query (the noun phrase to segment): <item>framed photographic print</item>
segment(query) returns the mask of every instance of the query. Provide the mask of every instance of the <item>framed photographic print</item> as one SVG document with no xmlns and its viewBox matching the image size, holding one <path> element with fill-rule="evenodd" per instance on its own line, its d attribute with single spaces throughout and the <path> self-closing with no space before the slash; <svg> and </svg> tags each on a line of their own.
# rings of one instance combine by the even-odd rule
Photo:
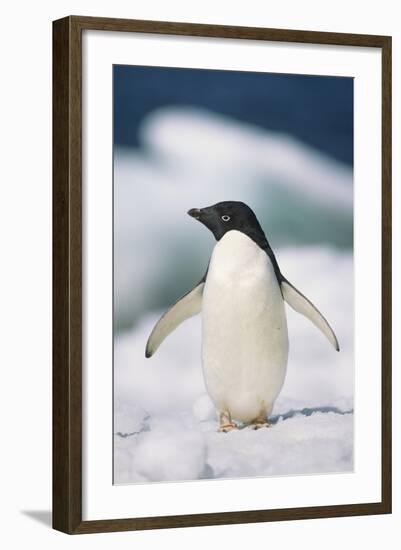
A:
<svg viewBox="0 0 401 550">
<path fill-rule="evenodd" d="M 69 534 L 391 513 L 391 37 L 379 36 L 98 18 L 71 16 L 53 23 L 53 312 L 53 527 Z"/>
</svg>

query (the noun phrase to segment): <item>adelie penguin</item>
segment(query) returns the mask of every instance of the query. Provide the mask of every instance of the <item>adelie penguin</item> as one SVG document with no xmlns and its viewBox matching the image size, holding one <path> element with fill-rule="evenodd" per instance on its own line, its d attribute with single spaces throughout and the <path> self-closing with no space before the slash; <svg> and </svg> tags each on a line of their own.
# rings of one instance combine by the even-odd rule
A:
<svg viewBox="0 0 401 550">
<path fill-rule="evenodd" d="M 254 213 L 247 205 L 241 202 L 227 201 L 205 208 L 189 210 L 188 214 L 198 220 L 212 232 L 217 241 L 211 256 L 207 272 L 197 286 L 177 301 L 157 322 L 147 342 L 146 357 L 151 357 L 165 338 L 185 320 L 202 311 L 202 364 L 206 388 L 219 413 L 220 425 L 219 430 L 225 432 L 238 428 L 236 421 L 249 424 L 256 429 L 269 426 L 268 419 L 283 385 L 286 373 L 289 346 L 284 300 L 296 311 L 306 316 L 328 339 L 335 349 L 339 352 L 339 345 L 333 330 L 318 309 L 282 275 L 274 254 Z"/>
</svg>

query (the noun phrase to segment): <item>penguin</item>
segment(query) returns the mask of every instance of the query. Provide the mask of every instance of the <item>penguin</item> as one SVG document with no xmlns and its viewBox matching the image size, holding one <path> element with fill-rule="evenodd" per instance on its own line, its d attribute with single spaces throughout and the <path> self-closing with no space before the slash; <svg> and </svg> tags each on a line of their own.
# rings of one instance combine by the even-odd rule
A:
<svg viewBox="0 0 401 550">
<path fill-rule="evenodd" d="M 282 388 L 286 375 L 289 345 L 285 307 L 284 302 L 309 319 L 327 338 L 336 351 L 340 350 L 337 337 L 327 321 L 314 305 L 283 276 L 264 232 L 253 210 L 243 202 L 233 201 L 224 201 L 205 208 L 194 208 L 188 211 L 189 216 L 199 221 L 212 232 L 216 240 L 205 275 L 194 288 L 179 299 L 160 319 L 154 327 L 147 342 L 145 356 L 151 357 L 166 337 L 185 320 L 202 312 L 202 367 L 206 389 L 218 412 L 220 432 L 227 432 L 246 426 L 256 429 L 270 426 L 269 419 L 275 402 Z"/>
</svg>

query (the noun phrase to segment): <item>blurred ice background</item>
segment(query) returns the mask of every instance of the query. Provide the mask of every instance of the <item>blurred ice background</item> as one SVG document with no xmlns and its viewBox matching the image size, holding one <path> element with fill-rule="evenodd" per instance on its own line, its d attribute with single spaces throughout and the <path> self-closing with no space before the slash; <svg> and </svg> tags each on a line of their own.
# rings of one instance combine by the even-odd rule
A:
<svg viewBox="0 0 401 550">
<path fill-rule="evenodd" d="M 153 69 L 126 67 L 115 73 L 114 221 L 114 483 L 126 483 L 250 476 L 287 475 L 349 471 L 353 468 L 353 282 L 352 92 L 352 84 L 348 84 L 341 95 L 336 78 L 309 77 L 307 87 L 301 77 L 283 78 L 279 75 L 259 76 L 258 87 L 243 86 L 243 74 L 236 73 L 238 86 L 231 95 L 226 88 L 221 100 L 215 94 L 224 84 L 220 71 L 195 71 L 189 80 L 196 89 L 183 86 L 188 74 L 185 70 Z M 216 433 L 217 416 L 204 388 L 200 358 L 200 318 L 189 319 L 166 340 L 152 359 L 145 359 L 144 351 L 149 332 L 164 310 L 203 276 L 214 242 L 211 233 L 186 215 L 188 208 L 206 206 L 222 200 L 243 200 L 253 208 L 266 232 L 284 275 L 316 304 L 331 323 L 340 341 L 341 353 L 335 353 L 321 334 L 305 319 L 287 308 L 290 340 L 290 355 L 286 382 L 273 411 L 273 428 L 255 431 L 248 428 L 227 434 Z M 266 97 L 256 109 L 254 98 L 245 95 L 256 89 L 274 91 L 274 97 Z M 298 103 L 307 94 L 308 98 L 298 109 L 290 92 L 295 93 Z M 216 86 L 198 90 L 203 80 Z M 179 100 L 171 101 L 172 90 L 179 90 Z M 333 143 L 333 129 L 343 128 Z M 334 92 L 337 103 L 327 106 Z M 319 91 L 319 101 L 308 96 Z M 295 120 L 302 106 L 302 120 Z M 240 101 L 240 113 L 233 112 Z"/>
</svg>

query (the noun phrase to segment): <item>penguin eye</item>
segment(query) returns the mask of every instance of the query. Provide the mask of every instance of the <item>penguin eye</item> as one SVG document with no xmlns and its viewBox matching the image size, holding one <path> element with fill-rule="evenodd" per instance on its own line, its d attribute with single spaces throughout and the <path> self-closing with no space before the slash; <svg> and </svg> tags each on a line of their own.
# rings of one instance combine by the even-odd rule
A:
<svg viewBox="0 0 401 550">
<path fill-rule="evenodd" d="M 226 222 L 230 220 L 230 216 L 226 215 L 222 215 L 224 216 L 221 216 L 221 219 Z"/>
</svg>

